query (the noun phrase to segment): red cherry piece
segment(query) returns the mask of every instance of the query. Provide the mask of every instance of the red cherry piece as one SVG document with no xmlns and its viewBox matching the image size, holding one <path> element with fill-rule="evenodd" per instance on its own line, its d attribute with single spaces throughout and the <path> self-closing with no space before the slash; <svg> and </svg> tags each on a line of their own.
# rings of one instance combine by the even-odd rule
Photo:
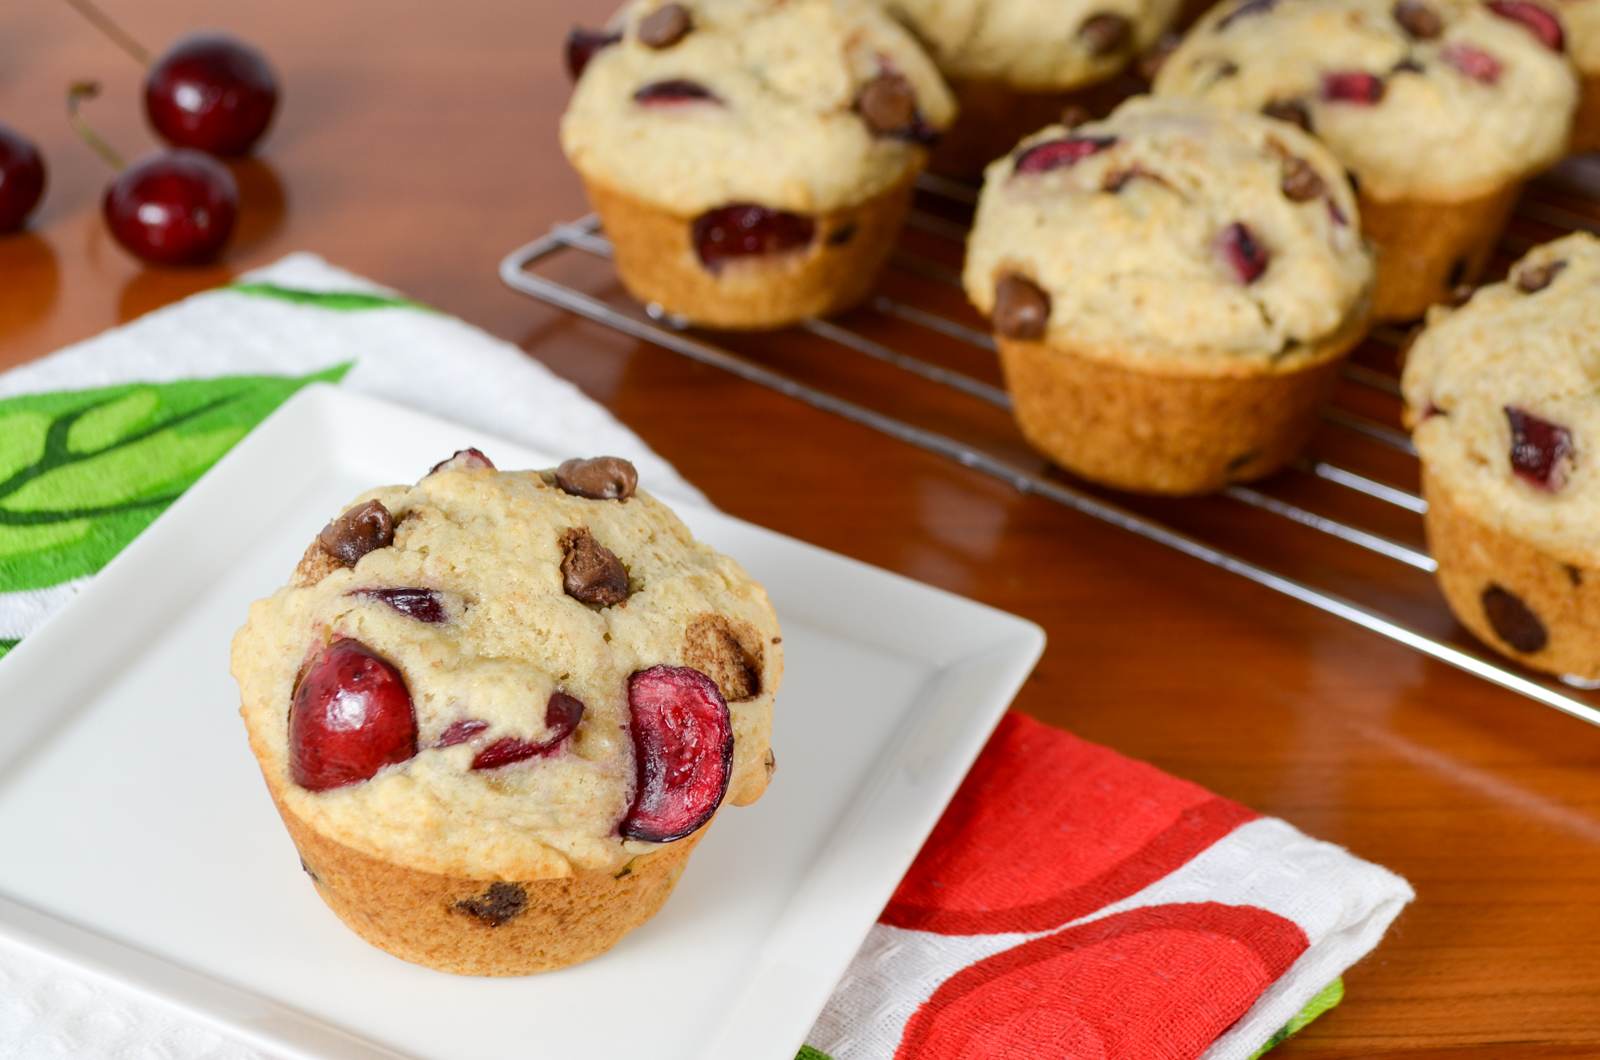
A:
<svg viewBox="0 0 1600 1060">
<path fill-rule="evenodd" d="M 623 837 L 654 842 L 671 842 L 689 835 L 710 820 L 726 794 L 732 770 L 734 742 L 730 713 L 715 683 L 708 676 L 693 668 L 659 665 L 633 674 L 629 679 L 630 729 L 634 744 L 637 784 L 634 801 L 618 828 Z"/>
<path fill-rule="evenodd" d="M 1248 226 L 1238 221 L 1225 227 L 1218 238 L 1217 244 L 1219 252 L 1241 281 L 1247 285 L 1256 281 L 1266 270 L 1270 262 L 1270 255 Z"/>
<path fill-rule="evenodd" d="M 565 59 L 568 71 L 572 79 L 576 81 L 596 54 L 606 48 L 621 42 L 623 34 L 591 30 L 580 27 L 575 27 L 570 30 L 565 43 Z"/>
<path fill-rule="evenodd" d="M 466 448 L 455 452 L 452 456 L 434 465 L 427 474 L 432 474 L 444 471 L 483 469 L 493 470 L 495 466 L 487 456 L 476 448 Z"/>
<path fill-rule="evenodd" d="M 103 214 L 114 237 L 128 251 L 143 260 L 157 265 L 190 265 L 207 263 L 218 255 L 233 231 L 238 209 L 238 188 L 230 172 L 212 157 L 193 150 L 181 149 L 157 153 L 121 171 L 108 187 L 103 200 Z"/>
<path fill-rule="evenodd" d="M 633 98 L 638 104 L 656 107 L 703 103 L 721 104 L 722 100 L 703 84 L 687 79 L 671 79 L 645 84 L 635 91 Z"/>
<path fill-rule="evenodd" d="M 1014 165 L 1014 172 L 1021 174 L 1034 174 L 1071 166 L 1084 159 L 1109 148 L 1117 142 L 1115 137 L 1069 137 L 1036 144 L 1024 150 L 1017 158 Z"/>
<path fill-rule="evenodd" d="M 1488 52 L 1468 44 L 1458 42 L 1447 45 L 1439 54 L 1444 62 L 1468 78 L 1481 83 L 1491 85 L 1497 82 L 1503 70 L 1501 62 Z"/>
<path fill-rule="evenodd" d="M 401 614 L 419 621 L 432 624 L 444 622 L 448 619 L 448 613 L 443 600 L 436 591 L 418 587 L 395 587 L 391 588 L 365 588 L 355 590 L 348 594 L 378 600 Z"/>
<path fill-rule="evenodd" d="M 453 723 L 443 731 L 434 746 L 439 749 L 457 745 L 466 742 L 489 727 L 488 722 L 478 719 L 464 719 Z"/>
<path fill-rule="evenodd" d="M 1565 43 L 1565 34 L 1558 16 L 1551 10 L 1530 0 L 1490 0 L 1486 5 L 1491 12 L 1503 18 L 1519 23 L 1529 30 L 1544 45 L 1554 52 L 1563 52 Z"/>
<path fill-rule="evenodd" d="M 810 217 L 776 210 L 753 204 L 733 204 L 703 213 L 693 221 L 691 237 L 701 263 L 710 271 L 718 272 L 728 261 L 746 257 L 770 255 L 804 248 L 814 241 L 816 225 Z"/>
<path fill-rule="evenodd" d="M 225 156 L 246 154 L 270 125 L 278 100 L 278 81 L 260 50 L 227 35 L 203 33 L 183 37 L 152 65 L 144 87 L 147 117 L 158 134 L 173 145 Z"/>
<path fill-rule="evenodd" d="M 383 767 L 409 760 L 416 752 L 417 732 L 411 697 L 398 669 L 352 638 L 333 641 L 308 667 L 295 692 L 289 716 L 290 771 L 295 784 L 312 791 L 323 791 L 369 780 Z"/>
<path fill-rule="evenodd" d="M 34 209 L 42 196 L 46 181 L 46 171 L 42 157 L 34 144 L 7 126 L 0 124 L 0 233 L 11 232 L 20 229 Z"/>
<path fill-rule="evenodd" d="M 1374 105 L 1383 98 L 1385 91 L 1384 80 L 1375 74 L 1359 71 L 1343 71 L 1323 74 L 1321 86 L 1321 96 L 1324 101 L 1350 103 L 1360 105 Z"/>
<path fill-rule="evenodd" d="M 1504 408 L 1511 430 L 1510 462 L 1514 473 L 1537 488 L 1552 492 L 1559 491 L 1565 486 L 1574 453 L 1572 434 L 1569 429 L 1540 418 L 1522 409 L 1508 406 Z"/>
<path fill-rule="evenodd" d="M 471 770 L 480 771 L 498 768 L 537 757 L 544 757 L 555 753 L 577 727 L 583 716 L 585 707 L 580 700 L 561 692 L 554 692 L 547 702 L 545 720 L 549 734 L 544 740 L 533 742 L 510 737 L 503 738 L 491 744 L 476 755 L 471 765 Z"/>
</svg>

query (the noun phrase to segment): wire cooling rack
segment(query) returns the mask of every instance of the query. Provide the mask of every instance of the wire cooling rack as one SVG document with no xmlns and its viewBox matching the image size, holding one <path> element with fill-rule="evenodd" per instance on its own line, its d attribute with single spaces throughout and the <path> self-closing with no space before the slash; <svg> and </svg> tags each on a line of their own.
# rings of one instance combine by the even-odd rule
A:
<svg viewBox="0 0 1600 1060">
<path fill-rule="evenodd" d="M 1215 497 L 1178 500 L 1129 497 L 1071 479 L 1028 451 L 1009 422 L 1009 399 L 1000 382 L 993 341 L 960 292 L 959 267 L 976 192 L 969 186 L 926 175 L 919 183 L 917 203 L 877 293 L 866 306 L 833 320 L 812 319 L 783 332 L 747 336 L 701 331 L 631 300 L 618 286 L 608 264 L 612 250 L 593 215 L 561 225 L 509 254 L 500 264 L 501 279 L 515 290 L 910 444 L 1308 604 L 1461 670 L 1599 726 L 1600 702 L 1589 683 L 1548 681 L 1494 659 L 1453 621 L 1431 581 L 1435 563 L 1424 549 L 1415 451 L 1399 424 L 1398 362 L 1406 331 L 1381 326 L 1345 365 L 1339 389 L 1308 452 L 1289 469 L 1264 482 L 1231 486 Z M 1497 270 L 1534 245 L 1578 228 L 1600 231 L 1600 168 L 1574 160 L 1529 186 L 1498 252 Z M 1294 547 L 1304 533 L 1338 541 L 1337 556 Z"/>
</svg>

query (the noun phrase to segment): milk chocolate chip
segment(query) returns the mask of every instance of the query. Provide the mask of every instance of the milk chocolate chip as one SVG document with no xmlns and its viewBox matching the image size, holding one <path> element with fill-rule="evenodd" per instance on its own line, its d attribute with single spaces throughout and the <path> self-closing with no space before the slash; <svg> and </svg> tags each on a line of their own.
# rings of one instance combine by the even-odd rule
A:
<svg viewBox="0 0 1600 1060">
<path fill-rule="evenodd" d="M 1051 309 L 1050 296 L 1032 281 L 1013 273 L 1002 276 L 996 286 L 994 325 L 998 333 L 1006 338 L 1029 340 L 1041 338 L 1045 333 Z"/>
<path fill-rule="evenodd" d="M 1321 197 L 1326 190 L 1324 181 L 1312 166 L 1303 159 L 1295 156 L 1291 156 L 1285 159 L 1281 187 L 1283 194 L 1293 202 L 1301 203 L 1311 201 Z"/>
<path fill-rule="evenodd" d="M 492 883 L 483 895 L 458 901 L 453 905 L 457 911 L 474 917 L 491 927 L 499 927 L 524 912 L 527 900 L 526 891 L 520 884 L 503 882 Z"/>
<path fill-rule="evenodd" d="M 639 41 L 652 49 L 665 49 L 679 42 L 692 28 L 692 18 L 687 8 L 680 3 L 670 3 L 655 10 L 640 21 L 637 32 Z"/>
<path fill-rule="evenodd" d="M 1090 16 L 1079 26 L 1078 35 L 1092 55 L 1099 57 L 1111 55 L 1123 50 L 1131 40 L 1133 32 L 1132 22 L 1124 16 L 1112 13 L 1098 13 Z"/>
<path fill-rule="evenodd" d="M 625 500 L 632 496 L 636 488 L 638 479 L 637 471 L 629 461 L 616 457 L 603 456 L 592 458 L 566 460 L 555 471 L 556 483 L 563 492 L 590 499 L 611 500 Z"/>
<path fill-rule="evenodd" d="M 1526 267 L 1518 272 L 1515 281 L 1516 287 L 1521 292 L 1531 294 L 1545 289 L 1568 264 L 1563 260 L 1554 260 L 1541 265 Z"/>
<path fill-rule="evenodd" d="M 871 131 L 879 135 L 889 136 L 905 134 L 915 126 L 917 118 L 917 102 L 915 93 L 909 81 L 901 75 L 893 72 L 883 72 L 864 84 L 857 99 L 856 107 L 862 119 Z"/>
<path fill-rule="evenodd" d="M 1420 0 L 1397 0 L 1392 10 L 1393 19 L 1412 37 L 1419 40 L 1430 40 L 1438 37 L 1443 32 L 1443 21 L 1434 9 Z"/>
<path fill-rule="evenodd" d="M 597 541 L 585 526 L 567 530 L 560 541 L 564 552 L 561 567 L 564 589 L 567 595 L 585 604 L 600 607 L 608 607 L 625 601 L 630 593 L 628 572 L 616 555 Z"/>
<path fill-rule="evenodd" d="M 387 547 L 393 543 L 395 525 L 392 515 L 382 503 L 375 499 L 348 510 L 328 523 L 320 533 L 318 539 L 323 548 L 344 566 L 353 566 L 366 554 L 376 549 Z"/>
</svg>

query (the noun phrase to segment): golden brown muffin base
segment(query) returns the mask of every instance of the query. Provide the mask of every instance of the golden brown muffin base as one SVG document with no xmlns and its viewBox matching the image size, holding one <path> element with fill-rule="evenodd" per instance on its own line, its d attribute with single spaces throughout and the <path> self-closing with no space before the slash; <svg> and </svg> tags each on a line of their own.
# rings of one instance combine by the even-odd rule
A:
<svg viewBox="0 0 1600 1060">
<path fill-rule="evenodd" d="M 1429 549 L 1438 563 L 1437 581 L 1454 615 L 1484 644 L 1532 669 L 1590 680 L 1600 679 L 1600 566 L 1571 564 L 1516 536 L 1490 526 L 1471 515 L 1424 466 L 1423 493 L 1428 503 L 1425 524 Z M 1533 652 L 1519 651 L 1499 635 L 1485 613 L 1483 593 L 1495 585 L 1516 597 L 1538 620 L 1547 638 L 1542 648 Z"/>
<path fill-rule="evenodd" d="M 1581 153 L 1600 150 L 1600 74 L 1584 74 L 1580 79 L 1580 97 L 1574 123 L 1570 147 L 1571 153 Z"/>
<path fill-rule="evenodd" d="M 1521 190 L 1520 182 L 1482 196 L 1456 202 L 1441 202 L 1413 199 L 1381 200 L 1362 192 L 1358 199 L 1363 230 L 1377 251 L 1377 269 L 1372 312 L 1375 320 L 1402 321 L 1419 318 L 1430 305 L 1450 301 L 1457 287 L 1474 282 L 1484 270 Z"/>
<path fill-rule="evenodd" d="M 323 835 L 289 809 L 269 777 L 268 789 L 320 897 L 350 929 L 369 943 L 401 959 L 449 973 L 480 976 L 518 976 L 559 969 L 600 955 L 656 914 L 669 897 L 705 827 L 687 837 L 632 860 L 622 874 L 585 872 L 566 878 L 519 881 L 478 879 L 419 871 L 362 852 Z"/>
<path fill-rule="evenodd" d="M 842 311 L 862 301 L 869 293 L 898 236 L 914 190 L 914 171 L 897 185 L 853 207 L 816 215 L 816 236 L 810 247 L 796 252 L 728 264 L 718 273 L 709 272 L 700 262 L 691 241 L 692 217 L 678 215 L 586 178 L 587 192 L 615 249 L 616 266 L 624 286 L 636 298 L 696 324 L 725 329 L 771 329 Z"/>
<path fill-rule="evenodd" d="M 1017 422 L 1028 442 L 1062 467 L 1086 479 L 1133 492 L 1184 495 L 1212 492 L 1231 483 L 1259 479 L 1281 468 L 1298 454 L 1318 425 L 1318 411 L 1336 381 L 1340 362 L 1365 331 L 1360 317 L 1290 370 L 1268 371 L 1239 364 L 1237 374 L 1202 374 L 1146 367 L 1037 342 L 997 338 L 1001 359 Z"/>
<path fill-rule="evenodd" d="M 1096 118 L 1106 115 L 1128 94 L 1128 87 L 1116 81 L 1073 89 L 1032 91 L 994 80 L 949 79 L 949 85 L 958 104 L 958 115 L 952 126 L 943 132 L 928 165 L 931 172 L 961 180 L 979 180 L 987 164 L 1013 150 L 1021 139 L 1061 120 L 1063 110 L 1070 106 L 1083 108 Z"/>
</svg>

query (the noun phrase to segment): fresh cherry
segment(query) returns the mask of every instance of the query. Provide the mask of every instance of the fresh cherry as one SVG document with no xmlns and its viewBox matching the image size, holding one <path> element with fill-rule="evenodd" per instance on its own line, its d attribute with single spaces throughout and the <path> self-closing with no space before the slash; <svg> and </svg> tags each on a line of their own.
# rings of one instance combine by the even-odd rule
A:
<svg viewBox="0 0 1600 1060">
<path fill-rule="evenodd" d="M 629 681 L 630 728 L 635 752 L 636 786 L 634 800 L 618 829 L 623 837 L 654 842 L 670 842 L 688 836 L 712 817 L 724 798 L 732 773 L 734 742 L 730 713 L 713 679 L 693 668 L 660 665 L 633 674 Z"/>
<path fill-rule="evenodd" d="M 570 30 L 565 43 L 565 60 L 571 78 L 575 81 L 580 77 L 588 64 L 599 51 L 621 42 L 622 34 L 575 27 Z"/>
<path fill-rule="evenodd" d="M 434 624 L 445 622 L 449 616 L 442 597 L 435 591 L 417 587 L 393 587 L 389 588 L 366 588 L 353 590 L 350 595 L 378 600 L 402 615 L 425 623 Z"/>
<path fill-rule="evenodd" d="M 235 38 L 218 33 L 198 33 L 180 39 L 153 64 L 145 81 L 145 109 L 152 126 L 159 135 L 173 145 L 227 157 L 249 152 L 266 130 L 276 109 L 279 93 L 277 80 L 261 51 Z"/>
<path fill-rule="evenodd" d="M 330 644 L 306 669 L 294 694 L 289 717 L 290 772 L 295 783 L 311 791 L 323 791 L 368 780 L 385 766 L 404 762 L 416 754 L 417 732 L 411 697 L 399 670 L 357 641 L 343 638 Z"/>
<path fill-rule="evenodd" d="M 1547 8 L 1529 0 L 1490 0 L 1486 5 L 1490 11 L 1498 16 L 1523 25 L 1544 45 L 1552 51 L 1560 52 L 1564 50 L 1565 36 L 1562 25 L 1557 15 Z"/>
<path fill-rule="evenodd" d="M 1218 251 L 1240 280 L 1247 285 L 1256 281 L 1266 270 L 1270 262 L 1270 255 L 1248 226 L 1237 221 L 1224 228 L 1218 238 Z"/>
<path fill-rule="evenodd" d="M 103 202 L 103 213 L 115 239 L 132 254 L 148 262 L 163 265 L 193 265 L 214 261 L 232 234 L 238 213 L 238 188 L 229 170 L 209 156 L 193 150 L 179 149 L 157 153 L 120 172 L 107 189 Z"/>
<path fill-rule="evenodd" d="M 584 714 L 584 704 L 573 696 L 560 692 L 554 692 L 547 702 L 544 721 L 549 734 L 542 741 L 527 741 L 511 737 L 506 737 L 496 741 L 476 754 L 470 768 L 475 771 L 490 770 L 555 753 L 561 745 L 576 729 Z M 471 726 L 471 721 L 455 725 Z"/>
<path fill-rule="evenodd" d="M 19 230 L 32 212 L 42 196 L 46 180 L 46 172 L 42 157 L 34 144 L 4 124 L 0 124 L 0 233 Z"/>
<path fill-rule="evenodd" d="M 1373 105 L 1380 101 L 1385 93 L 1385 84 L 1381 78 L 1371 73 L 1359 71 L 1344 71 L 1324 74 L 1321 86 L 1321 95 L 1324 100 L 1362 105 Z"/>
<path fill-rule="evenodd" d="M 1041 142 L 1026 149 L 1018 155 L 1014 165 L 1014 172 L 1021 174 L 1035 174 L 1073 165 L 1084 159 L 1109 148 L 1117 142 L 1115 137 L 1085 137 L 1063 138 Z"/>
<path fill-rule="evenodd" d="M 802 248 L 811 244 L 815 236 L 815 223 L 810 217 L 772 209 L 754 204 L 734 204 L 705 212 L 695 219 L 692 226 L 692 240 L 701 263 L 710 271 L 717 272 L 729 261 L 745 257 L 775 254 Z"/>
<path fill-rule="evenodd" d="M 1440 54 L 1445 63 L 1472 80 L 1491 85 L 1497 82 L 1503 70 L 1501 62 L 1488 52 L 1469 44 L 1458 42 L 1445 45 Z"/>
<path fill-rule="evenodd" d="M 1511 430 L 1510 461 L 1515 474 L 1537 488 L 1552 492 L 1559 491 L 1565 486 L 1572 462 L 1573 440 L 1569 429 L 1540 418 L 1520 408 L 1506 406 L 1504 410 Z"/>
</svg>

